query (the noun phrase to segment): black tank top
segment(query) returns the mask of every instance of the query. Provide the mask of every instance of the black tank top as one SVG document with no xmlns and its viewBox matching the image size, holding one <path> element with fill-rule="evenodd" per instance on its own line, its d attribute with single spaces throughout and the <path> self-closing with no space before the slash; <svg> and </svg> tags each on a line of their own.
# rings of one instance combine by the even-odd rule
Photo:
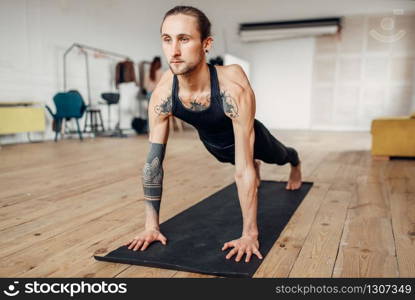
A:
<svg viewBox="0 0 415 300">
<path fill-rule="evenodd" d="M 200 139 L 205 143 L 213 147 L 222 148 L 234 144 L 234 137 L 232 121 L 224 112 L 220 92 L 219 83 L 216 69 L 213 65 L 208 64 L 210 75 L 211 97 L 210 106 L 202 111 L 193 111 L 183 105 L 179 98 L 179 86 L 177 76 L 174 74 L 172 92 L 172 114 L 176 117 L 192 125 L 197 129 Z"/>
</svg>

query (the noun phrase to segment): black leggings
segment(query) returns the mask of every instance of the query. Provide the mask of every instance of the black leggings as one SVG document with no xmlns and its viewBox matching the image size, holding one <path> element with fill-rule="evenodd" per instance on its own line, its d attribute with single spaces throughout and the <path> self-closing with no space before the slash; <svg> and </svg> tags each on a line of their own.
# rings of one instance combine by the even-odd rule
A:
<svg viewBox="0 0 415 300">
<path fill-rule="evenodd" d="M 291 147 L 287 147 L 277 140 L 261 122 L 255 119 L 254 124 L 255 135 L 254 152 L 254 159 L 259 159 L 266 163 L 273 164 L 282 165 L 289 163 L 293 166 L 297 166 L 299 163 L 299 157 L 297 151 Z M 235 145 L 233 144 L 223 147 L 218 147 L 202 140 L 207 150 L 221 162 L 227 162 L 235 165 Z"/>
</svg>

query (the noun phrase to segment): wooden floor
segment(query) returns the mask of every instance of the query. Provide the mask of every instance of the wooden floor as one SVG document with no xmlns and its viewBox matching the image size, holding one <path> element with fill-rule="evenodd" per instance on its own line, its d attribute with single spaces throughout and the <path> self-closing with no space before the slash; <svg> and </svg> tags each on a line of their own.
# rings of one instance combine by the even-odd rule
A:
<svg viewBox="0 0 415 300">
<path fill-rule="evenodd" d="M 68 139 L 58 143 L 50 142 L 2 146 L 0 155 L 0 277 L 213 277 L 194 273 L 96 261 L 92 255 L 107 253 L 133 237 L 144 225 L 144 206 L 140 174 L 148 149 L 148 141 L 146 136 L 123 139 L 100 138 L 84 140 Z M 372 161 L 370 154 L 370 133 L 289 131 L 273 131 L 274 135 L 286 145 L 295 147 L 299 151 L 303 164 L 303 180 L 313 181 L 314 185 L 255 274 L 256 277 L 415 277 L 415 160 Z M 167 148 L 161 218 L 162 222 L 233 182 L 233 165 L 218 163 L 203 147 L 194 131 L 171 134 Z M 287 180 L 289 165 L 281 166 L 262 164 L 262 180 Z"/>
</svg>

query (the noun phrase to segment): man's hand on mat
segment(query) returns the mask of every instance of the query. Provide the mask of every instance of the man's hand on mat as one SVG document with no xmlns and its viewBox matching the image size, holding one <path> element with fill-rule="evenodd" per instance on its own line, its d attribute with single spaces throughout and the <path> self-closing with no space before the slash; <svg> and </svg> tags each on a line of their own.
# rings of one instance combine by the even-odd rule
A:
<svg viewBox="0 0 415 300">
<path fill-rule="evenodd" d="M 237 254 L 235 261 L 239 262 L 246 252 L 246 257 L 245 262 L 249 262 L 252 255 L 253 254 L 257 255 L 261 260 L 263 258 L 259 250 L 259 243 L 257 237 L 243 236 L 241 238 L 227 242 L 226 242 L 222 248 L 222 251 L 226 250 L 227 248 L 234 247 L 226 256 L 226 259 L 230 259 L 234 254 Z"/>
<path fill-rule="evenodd" d="M 167 240 L 166 238 L 159 230 L 155 229 L 146 229 L 140 233 L 133 239 L 127 243 L 126 242 L 125 247 L 129 245 L 128 249 L 133 249 L 133 251 L 137 251 L 141 246 L 141 251 L 143 251 L 154 241 L 159 241 L 164 245 L 166 245 Z"/>
</svg>

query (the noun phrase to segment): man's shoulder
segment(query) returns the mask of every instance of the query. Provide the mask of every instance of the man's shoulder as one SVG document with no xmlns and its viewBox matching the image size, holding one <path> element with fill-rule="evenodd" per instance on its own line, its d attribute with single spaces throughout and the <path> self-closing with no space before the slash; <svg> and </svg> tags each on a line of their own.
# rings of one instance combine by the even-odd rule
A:
<svg viewBox="0 0 415 300">
<path fill-rule="evenodd" d="M 221 66 L 217 67 L 220 84 L 221 94 L 226 115 L 233 119 L 237 116 L 242 107 L 246 108 L 250 111 L 255 111 L 255 103 L 251 87 L 248 79 L 244 71 L 241 66 L 234 64 L 235 65 Z"/>
<path fill-rule="evenodd" d="M 223 74 L 232 75 L 240 75 L 244 74 L 243 68 L 238 64 L 229 64 L 231 65 L 217 66 L 216 66 L 219 71 L 225 73 Z"/>
<path fill-rule="evenodd" d="M 155 113 L 159 117 L 164 118 L 170 115 L 172 110 L 172 89 L 173 75 L 171 71 L 167 69 L 163 74 L 160 80 L 155 88 L 152 93 L 149 103 L 149 113 Z"/>
<path fill-rule="evenodd" d="M 168 70 L 164 71 L 164 72 L 161 77 L 159 82 L 155 88 L 153 92 L 154 96 L 160 97 L 162 98 L 170 96 L 172 91 L 173 75 L 173 74 L 169 68 Z"/>
<path fill-rule="evenodd" d="M 241 94 L 245 92 L 250 89 L 250 85 L 247 77 L 243 69 L 240 65 L 236 64 L 221 66 L 217 66 L 218 75 L 220 83 L 221 90 L 224 90 L 236 96 Z"/>
<path fill-rule="evenodd" d="M 236 93 L 242 92 L 250 87 L 249 81 L 247 76 L 246 76 L 245 72 L 241 66 L 237 64 L 231 64 L 233 65 L 221 66 L 217 66 L 218 74 L 220 82 L 221 87 L 227 90 L 231 90 Z"/>
</svg>

